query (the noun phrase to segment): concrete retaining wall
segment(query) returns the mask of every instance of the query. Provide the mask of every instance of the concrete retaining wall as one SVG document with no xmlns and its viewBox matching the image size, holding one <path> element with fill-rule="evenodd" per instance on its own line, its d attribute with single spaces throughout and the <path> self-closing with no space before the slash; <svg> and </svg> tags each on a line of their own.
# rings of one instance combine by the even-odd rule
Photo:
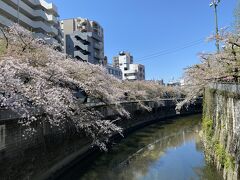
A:
<svg viewBox="0 0 240 180">
<path fill-rule="evenodd" d="M 203 133 L 205 148 L 205 153 L 208 161 L 214 163 L 217 167 L 223 174 L 224 179 L 232 180 L 236 180 L 240 178 L 240 167 L 239 169 L 240 161 L 240 85 L 232 84 L 210 84 L 208 88 L 206 88 L 205 92 L 203 114 Z"/>
<path fill-rule="evenodd" d="M 30 138 L 23 138 L 23 129 L 17 122 L 16 116 L 9 117 L 9 113 L 11 112 L 1 111 L 1 117 L 8 117 L 5 119 L 0 119 L 0 174 L 2 179 L 44 179 L 58 176 L 65 169 L 69 168 L 78 158 L 78 160 L 87 156 L 94 150 L 91 145 L 91 140 L 87 138 L 82 134 L 77 133 L 71 130 L 71 128 L 67 129 L 65 133 L 60 132 L 59 130 L 48 128 L 42 123 L 36 126 L 38 130 L 36 134 Z M 176 116 L 175 105 L 175 100 L 163 100 L 158 102 L 148 101 L 143 102 L 153 110 L 149 112 L 140 107 L 136 102 L 124 102 L 123 105 L 131 112 L 131 119 L 121 121 L 119 125 L 123 127 L 127 132 L 143 126 L 168 117 Z M 202 108 L 201 100 L 196 103 L 196 104 L 182 110 L 180 114 L 188 114 L 200 112 Z M 114 112 L 109 108 L 103 105 L 96 105 L 96 109 L 100 110 L 105 116 L 113 116 Z"/>
</svg>

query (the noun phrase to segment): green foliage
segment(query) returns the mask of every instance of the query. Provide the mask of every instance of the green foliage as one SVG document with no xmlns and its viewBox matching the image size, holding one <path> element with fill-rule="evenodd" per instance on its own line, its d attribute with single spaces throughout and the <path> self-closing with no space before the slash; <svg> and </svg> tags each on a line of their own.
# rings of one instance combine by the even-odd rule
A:
<svg viewBox="0 0 240 180">
<path fill-rule="evenodd" d="M 203 108 L 203 113 L 202 128 L 207 140 L 210 141 L 212 141 L 212 139 L 214 132 L 213 125 L 213 121 L 211 117 L 214 108 L 213 105 L 213 98 L 215 91 L 213 91 L 210 89 L 205 89 L 204 97 Z"/>
<path fill-rule="evenodd" d="M 217 143 L 214 143 L 214 147 L 215 153 L 217 156 L 220 164 L 228 169 L 230 169 L 228 168 L 234 169 L 235 165 L 234 157 L 232 156 L 228 153 L 226 151 L 223 145 L 222 146 L 219 142 L 215 142 Z"/>
<path fill-rule="evenodd" d="M 233 170 L 235 166 L 235 161 L 234 157 L 227 152 L 226 151 L 224 146 L 218 141 L 216 137 L 214 137 L 214 126 L 212 116 L 214 113 L 214 103 L 213 99 L 215 95 L 219 95 L 223 96 L 227 98 L 240 98 L 238 94 L 230 92 L 213 89 L 207 88 L 205 90 L 204 97 L 203 112 L 202 129 L 204 133 L 207 143 L 207 151 L 216 155 L 219 163 L 220 163 L 222 167 L 229 169 L 229 168 Z M 210 161 L 214 159 L 214 157 L 211 157 Z"/>
<path fill-rule="evenodd" d="M 227 169 L 231 168 L 232 169 L 236 168 L 235 167 L 235 164 L 234 157 L 229 154 L 226 155 L 225 163 L 226 164 L 224 164 Z"/>
<path fill-rule="evenodd" d="M 216 90 L 208 88 L 205 88 L 204 98 L 203 107 L 203 115 L 204 119 L 206 117 L 211 117 L 211 116 L 213 113 L 214 107 L 214 103 L 213 99 L 214 95 L 216 92 Z"/>
<path fill-rule="evenodd" d="M 224 166 L 226 157 L 226 153 L 224 148 L 218 141 L 215 145 L 214 143 L 215 154 L 217 155 L 219 162 L 222 166 Z"/>
<path fill-rule="evenodd" d="M 206 93 L 204 93 L 203 104 L 203 115 L 202 115 L 204 119 L 206 117 L 207 113 L 207 104 L 205 98 L 206 100 L 206 94 L 205 96 Z M 205 91 L 206 92 L 206 88 Z"/>
<path fill-rule="evenodd" d="M 212 139 L 213 135 L 213 121 L 209 118 L 205 118 L 207 117 L 203 118 L 202 125 L 203 132 L 204 132 L 207 139 L 209 141 Z"/>
</svg>

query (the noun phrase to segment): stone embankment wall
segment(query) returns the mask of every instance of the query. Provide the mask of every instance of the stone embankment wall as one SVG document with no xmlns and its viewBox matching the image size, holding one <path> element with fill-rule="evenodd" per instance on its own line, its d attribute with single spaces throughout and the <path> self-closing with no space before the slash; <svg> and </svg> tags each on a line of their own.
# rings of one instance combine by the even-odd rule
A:
<svg viewBox="0 0 240 180">
<path fill-rule="evenodd" d="M 240 171 L 239 167 L 240 163 L 240 85 L 226 84 L 210 84 L 208 88 L 205 89 L 204 103 L 203 108 L 203 136 L 205 148 L 205 153 L 208 161 L 209 161 L 216 165 L 217 167 L 223 174 L 224 179 L 231 180 L 235 180 L 240 179 Z"/>
<path fill-rule="evenodd" d="M 46 124 L 42 123 L 36 125 L 37 133 L 30 138 L 26 138 L 23 136 L 24 130 L 18 123 L 17 115 L 9 111 L 3 110 L 0 109 L 0 179 L 5 179 L 9 180 L 14 179 L 45 179 L 51 177 L 49 176 L 57 177 L 63 169 L 66 169 L 78 159 L 86 157 L 94 151 L 95 151 L 91 144 L 91 140 L 87 138 L 82 134 L 74 132 L 70 127 L 63 132 L 59 130 L 50 128 Z M 123 127 L 127 132 L 143 126 L 160 120 L 164 118 L 176 116 L 175 105 L 176 107 L 176 100 L 166 99 L 158 102 L 148 101 L 144 101 L 144 104 L 151 108 L 150 112 L 143 108 L 136 102 L 125 102 L 121 104 L 131 113 L 131 119 L 123 119 L 119 125 Z M 183 109 L 179 114 L 193 114 L 201 111 L 202 107 L 202 103 L 201 100 L 195 104 Z M 110 117 L 115 115 L 111 108 L 99 104 L 94 107 L 103 113 L 105 117 Z"/>
</svg>

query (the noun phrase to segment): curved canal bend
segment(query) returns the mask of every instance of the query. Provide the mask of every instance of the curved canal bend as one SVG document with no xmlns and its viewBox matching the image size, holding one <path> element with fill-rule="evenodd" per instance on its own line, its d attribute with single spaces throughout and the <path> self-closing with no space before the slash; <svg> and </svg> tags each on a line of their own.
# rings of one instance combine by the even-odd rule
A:
<svg viewBox="0 0 240 180">
<path fill-rule="evenodd" d="M 199 134 L 201 126 L 201 115 L 195 115 L 186 117 L 169 120 L 152 125 L 131 134 L 110 149 L 109 152 L 102 153 L 97 157 L 82 163 L 88 164 L 85 168 L 76 166 L 69 172 L 63 175 L 61 179 L 82 180 L 188 180 L 192 179 L 217 180 L 215 179 L 221 180 L 221 175 L 211 166 L 205 162 L 203 150 L 200 139 Z"/>
</svg>

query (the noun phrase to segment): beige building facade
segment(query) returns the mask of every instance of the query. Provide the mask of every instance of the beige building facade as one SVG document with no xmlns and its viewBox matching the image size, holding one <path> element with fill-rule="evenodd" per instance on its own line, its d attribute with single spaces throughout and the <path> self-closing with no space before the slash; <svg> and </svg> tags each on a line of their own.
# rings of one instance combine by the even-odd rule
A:
<svg viewBox="0 0 240 180">
<path fill-rule="evenodd" d="M 103 64 L 104 62 L 104 36 L 103 29 L 96 21 L 92 21 L 84 18 L 74 18 L 70 19 L 66 19 L 61 21 L 61 28 L 64 34 L 64 45 L 65 53 L 76 59 L 94 64 Z"/>
</svg>

